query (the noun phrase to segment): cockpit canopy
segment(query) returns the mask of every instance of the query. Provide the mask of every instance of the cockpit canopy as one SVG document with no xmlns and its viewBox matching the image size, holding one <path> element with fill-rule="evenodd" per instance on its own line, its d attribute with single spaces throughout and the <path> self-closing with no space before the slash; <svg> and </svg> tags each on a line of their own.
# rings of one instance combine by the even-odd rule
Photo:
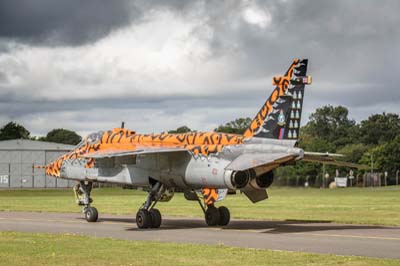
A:
<svg viewBox="0 0 400 266">
<path fill-rule="evenodd" d="M 134 131 L 122 128 L 114 128 L 113 130 L 107 131 L 101 131 L 95 132 L 90 134 L 84 138 L 82 140 L 76 147 L 77 148 L 79 148 L 87 144 L 91 145 L 94 144 L 100 143 L 105 133 L 106 135 L 107 133 L 106 137 L 111 136 L 115 134 L 120 134 L 122 133 L 127 134 L 130 136 L 136 134 L 136 132 Z"/>
<path fill-rule="evenodd" d="M 95 144 L 100 142 L 103 136 L 104 132 L 105 131 L 98 131 L 100 132 L 95 132 L 90 134 L 81 140 L 81 142 L 75 147 L 78 148 L 79 148 L 87 144 Z"/>
</svg>

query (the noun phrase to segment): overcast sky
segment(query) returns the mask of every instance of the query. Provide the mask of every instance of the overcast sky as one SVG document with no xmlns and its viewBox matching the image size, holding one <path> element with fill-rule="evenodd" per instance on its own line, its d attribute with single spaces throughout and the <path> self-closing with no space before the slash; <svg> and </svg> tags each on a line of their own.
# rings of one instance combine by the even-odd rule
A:
<svg viewBox="0 0 400 266">
<path fill-rule="evenodd" d="M 351 118 L 359 121 L 374 113 L 389 112 L 400 113 L 400 1 L 349 1 L 312 1 L 302 0 L 258 1 L 148 1 L 71 0 L 65 1 L 43 0 L 26 0 L 14 1 L 0 0 L 0 126 L 12 120 L 22 124 L 34 135 L 43 135 L 53 128 L 68 128 L 84 135 L 90 132 L 118 127 L 123 120 L 128 128 L 142 132 L 159 132 L 185 125 L 198 130 L 211 130 L 220 124 L 239 117 L 254 116 L 273 89 L 271 82 L 272 76 L 284 73 L 294 58 L 309 58 L 309 72 L 313 77 L 313 84 L 306 89 L 303 125 L 315 108 L 330 104 L 348 106 Z"/>
</svg>

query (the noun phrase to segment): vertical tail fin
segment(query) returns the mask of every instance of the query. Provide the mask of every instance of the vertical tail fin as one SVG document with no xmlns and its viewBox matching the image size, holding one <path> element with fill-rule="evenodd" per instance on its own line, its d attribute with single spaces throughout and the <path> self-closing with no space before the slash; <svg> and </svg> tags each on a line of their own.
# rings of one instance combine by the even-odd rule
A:
<svg viewBox="0 0 400 266">
<path fill-rule="evenodd" d="M 307 59 L 300 60 L 296 58 L 283 76 L 273 78 L 273 83 L 276 87 L 261 109 L 257 114 L 244 134 L 246 138 L 254 137 L 278 139 L 298 139 L 299 135 L 300 121 L 302 112 L 305 84 L 311 84 L 311 76 L 306 76 L 308 61 Z"/>
</svg>

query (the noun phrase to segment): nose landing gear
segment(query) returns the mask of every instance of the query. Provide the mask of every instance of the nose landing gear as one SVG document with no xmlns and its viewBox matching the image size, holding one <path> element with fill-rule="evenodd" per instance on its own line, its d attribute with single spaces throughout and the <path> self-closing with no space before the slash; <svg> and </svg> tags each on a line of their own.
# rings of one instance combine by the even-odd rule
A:
<svg viewBox="0 0 400 266">
<path fill-rule="evenodd" d="M 93 202 L 92 198 L 90 198 L 90 194 L 92 189 L 92 182 L 88 182 L 86 183 L 82 181 L 77 184 L 73 188 L 75 196 L 75 199 L 79 206 L 83 206 L 82 211 L 85 215 L 85 219 L 89 222 L 96 222 L 98 219 L 98 212 L 96 208 L 89 205 Z"/>
<path fill-rule="evenodd" d="M 90 207 L 86 207 L 86 209 L 84 211 L 86 220 L 89 222 L 96 222 L 98 219 L 98 212 L 96 208 L 94 207 L 88 206 Z"/>
</svg>

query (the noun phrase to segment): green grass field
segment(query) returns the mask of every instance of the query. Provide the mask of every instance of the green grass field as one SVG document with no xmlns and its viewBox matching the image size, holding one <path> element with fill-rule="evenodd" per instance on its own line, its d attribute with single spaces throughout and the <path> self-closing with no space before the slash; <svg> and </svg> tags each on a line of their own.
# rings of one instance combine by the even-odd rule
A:
<svg viewBox="0 0 400 266">
<path fill-rule="evenodd" d="M 288 220 L 329 221 L 342 223 L 388 225 L 400 225 L 400 187 L 369 188 L 325 189 L 281 188 L 277 187 L 269 190 L 270 199 L 253 204 L 243 195 L 230 195 L 218 204 L 230 207 L 232 218 L 251 219 Z M 5 211 L 71 212 L 79 212 L 80 208 L 74 202 L 72 190 L 0 190 L 0 210 Z M 125 190 L 117 188 L 94 189 L 92 196 L 94 200 L 93 206 L 97 207 L 100 213 L 131 214 L 133 218 L 137 210 L 145 200 L 146 192 L 131 190 Z M 177 193 L 170 202 L 157 204 L 163 215 L 174 216 L 203 217 L 203 214 L 197 202 L 186 201 L 181 193 Z"/>
<path fill-rule="evenodd" d="M 295 265 L 299 266 L 306 265 L 346 265 L 350 266 L 373 265 L 398 265 L 399 260 L 381 259 L 358 257 L 312 254 L 296 252 L 261 250 L 229 247 L 221 245 L 213 246 L 190 244 L 180 244 L 153 242 L 130 241 L 61 234 L 54 235 L 50 234 L 35 234 L 8 232 L 0 232 L 0 265 L 144 265 L 221 265 Z"/>
</svg>

